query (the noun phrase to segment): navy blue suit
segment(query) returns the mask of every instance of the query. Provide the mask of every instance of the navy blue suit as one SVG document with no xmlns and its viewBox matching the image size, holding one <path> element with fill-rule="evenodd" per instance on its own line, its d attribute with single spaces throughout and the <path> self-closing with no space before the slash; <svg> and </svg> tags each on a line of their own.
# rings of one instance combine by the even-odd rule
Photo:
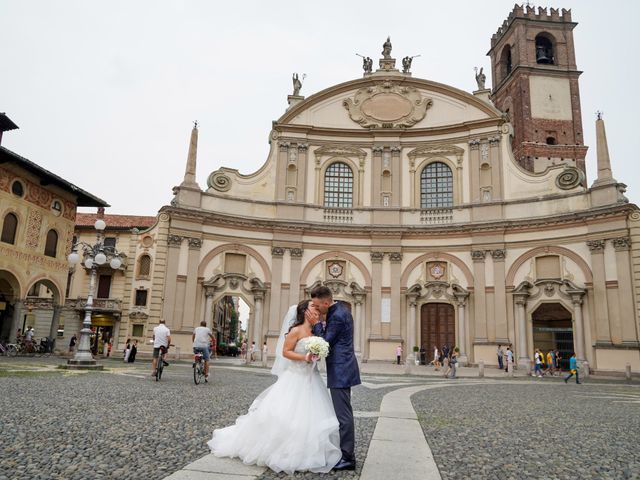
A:
<svg viewBox="0 0 640 480">
<path fill-rule="evenodd" d="M 326 359 L 327 373 L 327 385 L 331 392 L 332 401 L 340 426 L 340 440 L 343 460 L 350 462 L 355 462 L 355 437 L 353 413 L 351 405 L 350 387 L 361 384 L 359 370 L 353 344 L 353 320 L 349 309 L 344 303 L 338 301 L 328 309 L 325 328 L 319 323 L 314 328 L 314 334 L 322 337 L 328 342 L 330 347 L 329 354 Z"/>
</svg>

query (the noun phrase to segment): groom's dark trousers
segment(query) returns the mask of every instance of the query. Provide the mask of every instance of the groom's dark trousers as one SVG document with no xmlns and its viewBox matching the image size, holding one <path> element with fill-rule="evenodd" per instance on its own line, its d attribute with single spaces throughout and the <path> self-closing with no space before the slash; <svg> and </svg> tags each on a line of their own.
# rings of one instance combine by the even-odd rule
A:
<svg viewBox="0 0 640 480">
<path fill-rule="evenodd" d="M 355 461 L 355 456 L 354 452 L 355 444 L 355 434 L 353 412 L 351 404 L 351 387 L 347 388 L 330 388 L 332 401 L 337 418 L 339 422 L 340 444 L 343 460 L 351 462 Z"/>
</svg>

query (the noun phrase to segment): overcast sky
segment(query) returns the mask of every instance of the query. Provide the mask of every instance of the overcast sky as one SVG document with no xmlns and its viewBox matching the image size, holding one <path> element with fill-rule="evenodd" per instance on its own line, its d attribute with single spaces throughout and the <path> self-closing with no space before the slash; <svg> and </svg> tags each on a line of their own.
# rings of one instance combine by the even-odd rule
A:
<svg viewBox="0 0 640 480">
<path fill-rule="evenodd" d="M 244 174 L 257 170 L 266 160 L 271 123 L 285 111 L 293 71 L 307 74 L 301 94 L 308 96 L 333 85 L 362 76 L 361 62 L 355 52 L 372 57 L 376 63 L 387 35 L 391 36 L 394 58 L 421 54 L 413 63 L 412 74 L 472 92 L 476 88 L 473 66 L 483 66 L 490 84 L 489 40 L 513 8 L 513 0 L 469 1 L 249 1 L 216 1 L 114 0 L 104 1 L 0 0 L 0 43 L 3 47 L 0 82 L 0 107 L 21 129 L 5 133 L 2 144 L 112 204 L 107 213 L 153 215 L 172 198 L 171 189 L 183 179 L 192 120 L 200 121 L 197 182 L 205 189 L 207 175 L 221 166 L 237 168 Z M 587 161 L 589 185 L 595 175 L 595 110 L 603 110 L 615 179 L 627 184 L 629 201 L 640 203 L 637 121 L 640 35 L 636 24 L 640 15 L 640 1 L 566 0 L 541 6 L 571 8 L 574 21 L 580 22 L 574 31 L 578 68 L 584 71 L 580 81 L 585 143 L 590 146 Z"/>
</svg>

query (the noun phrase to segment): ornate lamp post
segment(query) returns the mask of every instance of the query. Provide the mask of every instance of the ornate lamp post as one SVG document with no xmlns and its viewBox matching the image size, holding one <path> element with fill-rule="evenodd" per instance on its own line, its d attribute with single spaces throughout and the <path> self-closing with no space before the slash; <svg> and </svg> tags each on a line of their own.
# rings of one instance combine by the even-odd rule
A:
<svg viewBox="0 0 640 480">
<path fill-rule="evenodd" d="M 85 242 L 77 242 L 72 246 L 72 250 L 68 257 L 70 265 L 77 265 L 81 259 L 77 249 L 81 248 L 84 256 L 84 266 L 90 270 L 90 281 L 82 329 L 80 333 L 80 341 L 73 359 L 68 360 L 67 368 L 102 369 L 102 366 L 97 364 L 91 353 L 90 347 L 91 327 L 91 320 L 93 308 L 93 299 L 98 268 L 108 262 L 111 268 L 115 270 L 122 266 L 121 254 L 113 247 L 104 245 L 103 231 L 107 227 L 103 219 L 97 219 L 94 225 L 97 233 L 97 239 L 95 244 L 91 245 Z"/>
</svg>

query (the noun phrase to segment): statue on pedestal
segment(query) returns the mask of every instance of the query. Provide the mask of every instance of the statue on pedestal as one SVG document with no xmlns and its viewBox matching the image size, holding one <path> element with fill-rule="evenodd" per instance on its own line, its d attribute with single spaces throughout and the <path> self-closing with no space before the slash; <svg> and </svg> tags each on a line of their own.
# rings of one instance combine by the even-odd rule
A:
<svg viewBox="0 0 640 480">
<path fill-rule="evenodd" d="M 404 57 L 402 61 L 403 69 L 403 73 L 410 73 L 410 69 L 411 67 L 413 57 L 407 56 L 405 57 Z"/>
<path fill-rule="evenodd" d="M 390 38 L 389 36 L 385 42 L 384 41 L 382 54 L 384 59 L 391 59 L 392 44 L 391 43 Z"/>
<path fill-rule="evenodd" d="M 475 78 L 477 83 L 478 90 L 485 90 L 485 86 L 486 76 L 483 72 L 483 67 L 481 67 L 479 71 L 478 71 L 477 67 L 473 67 L 476 72 Z"/>
<path fill-rule="evenodd" d="M 364 73 L 372 73 L 372 69 L 373 63 L 372 59 L 369 57 L 363 57 L 363 67 Z"/>
<path fill-rule="evenodd" d="M 299 96 L 300 91 L 302 87 L 302 82 L 300 81 L 297 73 L 294 73 L 292 78 L 293 84 L 293 96 Z"/>
</svg>

